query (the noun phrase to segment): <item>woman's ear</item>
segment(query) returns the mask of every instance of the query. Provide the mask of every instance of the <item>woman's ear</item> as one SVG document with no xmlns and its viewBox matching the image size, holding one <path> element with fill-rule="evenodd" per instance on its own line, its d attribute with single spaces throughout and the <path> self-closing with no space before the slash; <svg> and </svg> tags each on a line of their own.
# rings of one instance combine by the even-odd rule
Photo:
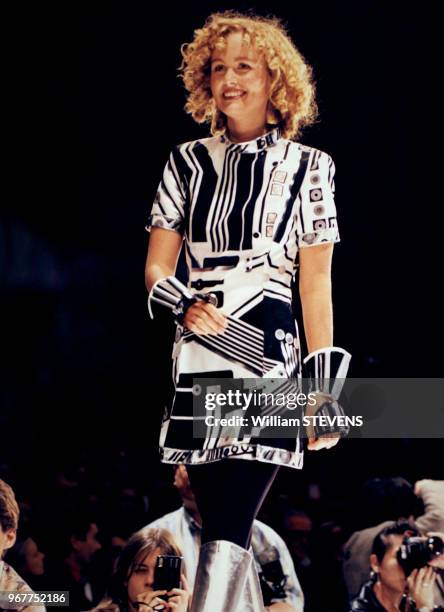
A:
<svg viewBox="0 0 444 612">
<path fill-rule="evenodd" d="M 372 571 L 376 574 L 380 573 L 379 572 L 379 563 L 376 555 L 375 554 L 371 554 L 370 557 L 370 564 Z"/>
<path fill-rule="evenodd" d="M 16 542 L 17 530 L 13 528 L 10 528 L 6 530 L 5 535 L 5 543 L 3 547 L 4 551 L 5 550 L 12 548 Z"/>
<path fill-rule="evenodd" d="M 271 101 L 268 101 L 266 116 L 266 123 L 271 125 L 275 125 L 279 123 L 279 119 L 278 119 L 276 111 Z"/>
</svg>

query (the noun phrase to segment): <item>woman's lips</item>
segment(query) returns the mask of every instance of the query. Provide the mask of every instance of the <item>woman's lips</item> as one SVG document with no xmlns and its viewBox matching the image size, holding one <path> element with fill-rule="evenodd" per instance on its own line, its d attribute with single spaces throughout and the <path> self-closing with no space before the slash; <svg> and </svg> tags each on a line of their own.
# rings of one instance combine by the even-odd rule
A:
<svg viewBox="0 0 444 612">
<path fill-rule="evenodd" d="M 234 92 L 228 92 L 224 93 L 222 97 L 223 97 L 224 100 L 235 100 L 239 99 L 245 95 L 247 93 L 244 91 L 236 93 Z"/>
</svg>

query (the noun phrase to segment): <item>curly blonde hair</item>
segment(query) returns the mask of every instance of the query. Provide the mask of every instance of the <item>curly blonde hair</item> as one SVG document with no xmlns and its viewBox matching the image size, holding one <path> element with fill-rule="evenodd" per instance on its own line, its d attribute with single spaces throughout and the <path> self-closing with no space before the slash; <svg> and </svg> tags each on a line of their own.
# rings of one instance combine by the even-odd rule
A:
<svg viewBox="0 0 444 612">
<path fill-rule="evenodd" d="M 182 61 L 179 71 L 185 87 L 189 94 L 184 108 L 197 123 L 209 122 L 212 135 L 224 134 L 227 126 L 226 116 L 216 108 L 210 88 L 211 58 L 213 49 L 224 49 L 227 37 L 231 32 L 241 32 L 245 43 L 254 47 L 259 53 L 263 53 L 270 75 L 271 84 L 266 122 L 271 126 L 279 124 L 284 137 L 296 139 L 303 127 L 315 123 L 318 115 L 318 110 L 315 98 L 315 85 L 312 69 L 291 40 L 279 18 L 258 16 L 253 14 L 243 14 L 232 10 L 210 15 L 202 28 L 195 30 L 193 42 L 181 45 Z"/>
</svg>

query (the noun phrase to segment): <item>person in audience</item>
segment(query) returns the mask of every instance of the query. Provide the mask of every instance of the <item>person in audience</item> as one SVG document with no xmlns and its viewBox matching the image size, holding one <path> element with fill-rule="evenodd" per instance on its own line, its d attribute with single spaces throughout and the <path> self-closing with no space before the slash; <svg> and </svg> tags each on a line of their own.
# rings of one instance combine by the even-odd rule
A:
<svg viewBox="0 0 444 612">
<path fill-rule="evenodd" d="M 429 563 L 415 569 L 407 575 L 398 559 L 398 551 L 406 536 L 420 536 L 419 532 L 408 522 L 400 521 L 391 526 L 384 528 L 374 539 L 370 555 L 371 577 L 362 585 L 358 595 L 350 603 L 350 612 L 375 612 L 401 610 L 409 612 L 432 612 L 436 610 L 444 610 L 443 602 L 436 599 L 434 589 L 440 566 L 444 566 L 444 554 Z"/>
<path fill-rule="evenodd" d="M 183 556 L 182 551 L 172 534 L 164 529 L 143 528 L 132 535 L 118 558 L 115 570 L 111 579 L 107 597 L 91 612 L 133 612 L 137 610 L 145 610 L 187 612 L 191 593 L 186 576 L 186 565 L 183 563 L 180 588 L 174 588 L 170 591 L 153 589 L 156 562 L 158 555 L 170 555 Z M 168 596 L 167 602 L 164 596 Z"/>
<path fill-rule="evenodd" d="M 355 597 L 362 583 L 368 579 L 370 568 L 369 560 L 372 544 L 377 534 L 387 527 L 393 526 L 395 522 L 404 519 L 409 520 L 419 532 L 424 533 L 431 531 L 444 532 L 444 480 L 438 481 L 427 479 L 417 481 L 414 487 L 405 479 L 397 478 L 389 479 L 374 479 L 364 485 L 366 510 L 367 514 L 371 508 L 375 512 L 374 521 L 364 529 L 353 533 L 343 547 L 343 575 L 350 598 Z M 386 520 L 378 525 L 378 520 L 385 515 Z M 368 516 L 368 521 L 372 521 L 372 516 Z M 424 512 L 418 512 L 422 506 Z"/>
<path fill-rule="evenodd" d="M 19 509 L 14 492 L 8 484 L 0 479 L 0 597 L 6 597 L 6 592 L 28 593 L 32 595 L 33 591 L 23 578 L 7 563 L 3 559 L 7 550 L 13 547 L 16 541 L 19 516 Z M 14 609 L 23 612 L 45 612 L 45 606 L 37 605 L 27 605 L 26 603 L 22 606 L 15 604 Z M 0 601 L 0 609 L 7 609 L 8 605 L 8 600 L 4 601 Z"/>
<path fill-rule="evenodd" d="M 20 574 L 32 588 L 38 591 L 50 590 L 45 574 L 45 563 L 44 565 L 45 554 L 40 550 L 37 541 L 30 535 L 16 539 L 15 545 L 7 551 L 6 559 Z"/>
<path fill-rule="evenodd" d="M 55 590 L 70 591 L 70 606 L 77 611 L 88 610 L 99 601 L 103 593 L 97 593 L 92 578 L 92 568 L 95 554 L 101 549 L 102 545 L 98 538 L 99 529 L 96 523 L 92 522 L 91 518 L 80 513 L 78 516 L 65 516 L 63 530 L 60 543 L 61 551 L 51 561 L 49 576 Z"/>
</svg>

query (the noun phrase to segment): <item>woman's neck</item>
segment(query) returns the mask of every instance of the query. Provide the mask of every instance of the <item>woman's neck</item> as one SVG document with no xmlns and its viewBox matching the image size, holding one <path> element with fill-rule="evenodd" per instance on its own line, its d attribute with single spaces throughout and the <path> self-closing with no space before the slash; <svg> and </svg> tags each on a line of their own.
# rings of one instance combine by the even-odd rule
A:
<svg viewBox="0 0 444 612">
<path fill-rule="evenodd" d="M 399 610 L 399 604 L 402 598 L 402 594 L 398 591 L 385 587 L 382 583 L 378 581 L 374 584 L 373 589 L 376 596 L 379 601 L 384 608 L 388 612 L 395 612 Z"/>
<path fill-rule="evenodd" d="M 227 124 L 227 135 L 230 140 L 235 143 L 247 142 L 260 137 L 267 132 L 267 125 L 263 122 L 256 122 L 252 121 L 251 123 L 242 122 L 237 122 L 229 118 Z"/>
</svg>

